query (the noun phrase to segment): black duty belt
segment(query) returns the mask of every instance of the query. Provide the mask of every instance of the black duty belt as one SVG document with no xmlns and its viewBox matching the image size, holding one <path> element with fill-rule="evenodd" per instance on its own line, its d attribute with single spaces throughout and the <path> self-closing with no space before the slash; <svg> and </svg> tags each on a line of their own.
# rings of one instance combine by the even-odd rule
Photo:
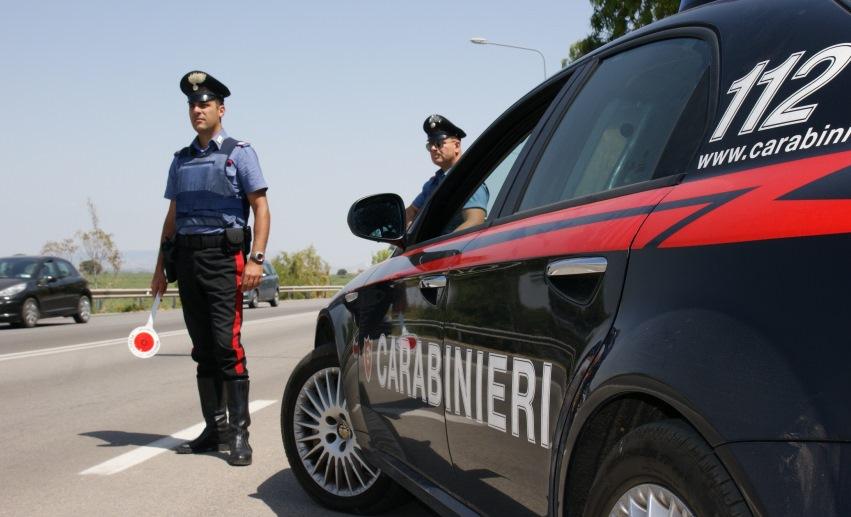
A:
<svg viewBox="0 0 851 517">
<path fill-rule="evenodd" d="M 206 235 L 201 234 L 185 235 L 178 234 L 176 238 L 176 243 L 177 247 L 197 250 L 209 248 L 220 248 L 226 245 L 226 239 L 224 234 Z"/>
</svg>

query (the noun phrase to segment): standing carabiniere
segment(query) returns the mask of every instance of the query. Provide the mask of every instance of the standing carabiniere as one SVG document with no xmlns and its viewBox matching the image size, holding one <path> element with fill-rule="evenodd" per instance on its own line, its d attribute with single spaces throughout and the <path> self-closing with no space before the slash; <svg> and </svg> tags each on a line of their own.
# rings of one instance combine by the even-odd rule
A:
<svg viewBox="0 0 851 517">
<path fill-rule="evenodd" d="M 229 137 L 221 126 L 225 110 L 224 99 L 231 94 L 226 86 L 205 72 L 193 71 L 183 76 L 179 85 L 188 100 L 190 122 L 197 135 L 190 145 L 176 152 L 169 171 L 165 195 L 170 201 L 161 236 L 161 249 L 151 283 L 151 293 L 164 293 L 169 281 L 177 280 L 186 325 L 193 344 L 192 357 L 197 364 L 197 386 L 206 427 L 199 437 L 178 447 L 178 454 L 229 450 L 230 465 L 250 465 L 252 453 L 248 440 L 249 413 L 248 406 L 249 378 L 241 335 L 243 292 L 256 288 L 261 278 L 270 223 L 270 215 L 266 195 L 267 186 L 256 154 L 250 144 Z M 254 215 L 254 232 L 248 225 L 250 210 Z"/>
</svg>

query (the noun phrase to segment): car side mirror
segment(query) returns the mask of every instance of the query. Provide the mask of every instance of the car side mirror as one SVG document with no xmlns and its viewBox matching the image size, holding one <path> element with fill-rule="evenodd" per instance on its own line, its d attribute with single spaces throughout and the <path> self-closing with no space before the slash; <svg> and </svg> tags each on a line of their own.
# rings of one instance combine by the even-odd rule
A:
<svg viewBox="0 0 851 517">
<path fill-rule="evenodd" d="M 350 229 L 354 235 L 362 238 L 379 242 L 387 242 L 404 249 L 404 240 L 406 228 L 405 221 L 405 208 L 401 197 L 396 194 L 388 193 L 365 197 L 355 202 L 349 210 L 347 221 Z"/>
<path fill-rule="evenodd" d="M 57 278 L 51 275 L 43 275 L 39 280 L 40 285 L 45 285 L 57 281 Z"/>
</svg>

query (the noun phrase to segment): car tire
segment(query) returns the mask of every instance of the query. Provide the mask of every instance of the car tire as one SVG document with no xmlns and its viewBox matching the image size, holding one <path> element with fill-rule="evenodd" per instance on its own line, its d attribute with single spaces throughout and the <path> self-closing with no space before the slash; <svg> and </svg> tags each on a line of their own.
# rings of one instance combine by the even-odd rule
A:
<svg viewBox="0 0 851 517">
<path fill-rule="evenodd" d="M 73 316 L 76 323 L 84 324 L 88 322 L 90 318 L 91 314 L 91 299 L 87 296 L 84 295 L 79 297 L 77 308 L 77 312 Z"/>
<path fill-rule="evenodd" d="M 752 516 L 737 487 L 711 448 L 690 426 L 679 420 L 666 420 L 643 425 L 626 434 L 613 448 L 602 463 L 591 489 L 584 513 L 587 516 L 617 516 L 630 515 L 627 510 L 633 502 L 649 515 L 655 513 L 648 508 L 652 503 L 657 510 L 669 510 L 674 505 L 680 506 L 682 516 Z"/>
<path fill-rule="evenodd" d="M 279 304 L 279 294 L 277 290 L 277 288 L 273 297 L 269 302 L 272 307 L 277 307 Z"/>
<path fill-rule="evenodd" d="M 378 469 L 368 464 L 360 451 L 351 428 L 345 396 L 340 385 L 340 370 L 335 349 L 329 345 L 314 350 L 297 365 L 291 375 L 284 392 L 281 414 L 281 429 L 284 448 L 291 468 L 298 482 L 313 499 L 327 508 L 337 511 L 361 514 L 373 514 L 382 512 L 399 505 L 407 499 L 408 493 Z"/>
<path fill-rule="evenodd" d="M 27 298 L 23 303 L 21 307 L 20 326 L 27 328 L 32 328 L 37 324 L 40 314 L 37 301 L 33 298 Z"/>
<path fill-rule="evenodd" d="M 248 303 L 249 308 L 257 308 L 260 302 L 259 297 L 259 293 L 257 289 L 255 289 L 251 292 Z"/>
</svg>

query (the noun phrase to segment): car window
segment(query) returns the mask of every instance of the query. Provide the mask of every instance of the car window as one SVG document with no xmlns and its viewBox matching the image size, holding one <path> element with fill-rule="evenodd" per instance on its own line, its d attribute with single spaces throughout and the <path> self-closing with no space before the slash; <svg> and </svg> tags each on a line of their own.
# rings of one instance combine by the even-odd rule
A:
<svg viewBox="0 0 851 517">
<path fill-rule="evenodd" d="M 269 275 L 273 275 L 276 273 L 275 272 L 270 262 L 264 262 L 263 267 L 265 273 Z"/>
<path fill-rule="evenodd" d="M 35 272 L 39 263 L 38 261 L 28 258 L 23 258 L 14 257 L 8 258 L 0 259 L 0 278 L 31 278 Z"/>
<path fill-rule="evenodd" d="M 57 268 L 55 262 L 49 260 L 44 263 L 39 275 L 41 277 L 51 276 L 57 278 L 59 277 L 59 273 Z"/>
<path fill-rule="evenodd" d="M 541 157 L 522 197 L 519 210 L 526 210 L 681 172 L 698 144 L 706 122 L 711 56 L 708 43 L 694 38 L 678 38 L 651 43 L 619 53 L 603 61 L 574 100 L 556 129 Z"/>
<path fill-rule="evenodd" d="M 492 210 L 498 194 L 503 186 L 514 163 L 517 159 L 529 137 L 528 132 L 487 175 L 474 192 L 455 213 L 444 230 L 444 235 L 464 228 L 466 210 L 482 210 L 486 222 L 492 217 Z"/>
<path fill-rule="evenodd" d="M 56 261 L 56 267 L 58 271 L 60 277 L 64 277 L 73 276 L 73 272 L 71 268 L 70 269 L 70 264 L 64 261 Z"/>
</svg>

